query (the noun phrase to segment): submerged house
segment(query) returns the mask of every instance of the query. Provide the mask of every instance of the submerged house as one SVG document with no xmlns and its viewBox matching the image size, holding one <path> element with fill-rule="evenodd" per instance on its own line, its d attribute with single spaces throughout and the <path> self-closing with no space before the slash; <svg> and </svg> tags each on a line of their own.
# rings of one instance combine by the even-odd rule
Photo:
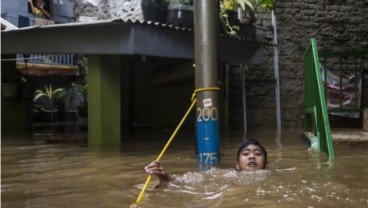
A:
<svg viewBox="0 0 368 208">
<path fill-rule="evenodd" d="M 47 121 L 49 116 L 38 106 L 50 105 L 46 95 L 39 99 L 28 107 L 19 111 L 19 116 L 14 116 L 14 112 L 9 112 L 5 107 L 20 105 L 26 98 L 30 103 L 36 90 L 41 90 L 45 93 L 46 87 L 52 89 L 64 89 L 68 93 L 71 89 L 71 84 L 77 80 L 84 71 L 78 63 L 78 56 L 74 54 L 36 53 L 19 53 L 8 55 L 2 53 L 2 75 L 3 97 L 10 97 L 10 99 L 3 99 L 3 103 L 4 107 L 2 111 L 5 117 L 12 118 L 9 122 L 5 122 L 2 126 L 5 133 L 8 130 L 15 131 L 19 128 L 23 128 L 30 129 L 30 123 Z M 27 1 L 21 0 L 4 0 L 1 5 L 2 31 L 6 31 L 27 28 L 35 28 L 47 25 L 51 25 L 75 22 L 74 12 L 75 4 L 73 0 L 60 1 L 40 0 L 31 0 Z M 65 114 L 75 114 L 76 108 L 65 107 L 68 95 L 67 93 L 61 98 L 63 106 L 58 107 L 58 116 L 52 115 L 52 121 L 65 121 Z M 41 38 L 36 38 L 26 37 L 25 41 L 33 42 L 41 47 L 49 45 Z M 24 121 L 18 117 L 30 117 Z M 19 102 L 14 102 L 15 100 L 11 98 L 16 96 Z M 68 105 L 71 106 L 73 103 L 68 101 Z M 70 113 L 64 110 L 72 111 Z"/>
<path fill-rule="evenodd" d="M 178 50 L 172 50 L 167 57 L 163 54 L 154 54 L 160 50 L 150 47 L 152 42 L 145 36 L 139 37 L 145 39 L 139 43 L 144 45 L 129 45 L 130 41 L 138 40 L 135 35 L 124 35 L 126 39 L 133 38 L 126 42 L 127 49 L 124 53 L 117 51 L 123 42 L 117 42 L 111 32 L 116 32 L 116 28 L 129 30 L 133 27 L 155 32 L 157 40 L 165 41 L 172 37 L 183 42 L 179 45 L 173 41 L 171 47 L 180 47 L 184 50 L 193 47 L 191 38 L 192 31 L 181 28 L 169 27 L 165 25 L 149 23 L 143 20 L 139 1 L 116 1 L 112 0 L 90 1 L 100 3 L 94 6 L 81 0 L 76 0 L 74 11 L 76 21 L 87 21 L 104 20 L 88 25 L 55 27 L 41 26 L 34 31 L 12 32 L 2 34 L 2 55 L 9 54 L 22 54 L 25 45 L 32 54 L 43 53 L 79 53 L 87 55 L 90 62 L 94 57 L 102 55 L 121 55 L 124 59 L 124 69 L 129 68 L 128 73 L 121 69 L 120 79 L 126 79 L 117 89 L 122 89 L 121 98 L 125 103 L 118 107 L 121 120 L 113 123 L 128 129 L 139 127 L 157 127 L 172 128 L 177 122 L 184 108 L 176 103 L 187 103 L 193 91 L 192 51 L 185 53 L 180 50 L 181 57 L 176 57 Z M 280 68 L 282 127 L 286 129 L 302 129 L 304 121 L 304 67 L 303 58 L 311 37 L 316 37 L 321 49 L 338 51 L 367 48 L 367 19 L 365 10 L 367 3 L 360 1 L 349 3 L 342 1 L 307 2 L 303 1 L 277 1 L 277 14 L 279 38 L 278 49 L 281 55 L 279 60 Z M 272 49 L 265 47 L 254 54 L 243 48 L 250 46 L 246 41 L 232 40 L 227 37 L 221 37 L 222 46 L 236 46 L 223 55 L 228 59 L 220 63 L 240 62 L 231 59 L 240 54 L 255 55 L 258 65 L 245 71 L 245 84 L 247 91 L 247 116 L 249 128 L 275 128 L 275 101 L 274 90 L 275 80 L 273 74 L 273 56 Z M 230 91 L 221 91 L 223 106 L 232 106 L 221 111 L 224 121 L 220 123 L 227 125 L 232 129 L 243 129 L 242 97 L 240 69 L 230 70 L 230 75 L 226 77 L 226 70 L 222 70 L 218 75 L 223 87 L 228 82 Z M 40 47 L 27 41 L 23 44 L 11 45 L 4 46 L 5 40 L 14 35 L 16 40 L 30 38 L 26 34 L 42 35 L 53 48 L 49 48 L 44 45 Z M 71 31 L 80 32 L 74 42 L 64 34 L 73 35 Z M 103 28 L 110 24 L 113 29 L 102 32 L 91 28 Z M 115 51 L 103 52 L 103 48 L 110 44 Z M 185 126 L 193 129 L 193 122 L 189 121 Z M 158 35 L 159 31 L 166 32 L 166 36 Z M 93 32 L 83 33 L 88 27 Z M 68 46 L 59 43 L 64 41 L 68 42 Z M 177 88 L 182 92 L 178 97 Z M 259 44 L 254 44 L 252 48 L 257 48 Z M 244 49 L 236 52 L 236 47 Z M 364 90 L 363 101 L 367 97 Z M 159 49 L 163 49 L 165 45 L 160 45 Z M 80 43 L 85 43 L 82 50 Z M 138 51 L 145 49 L 144 54 Z M 64 32 L 56 35 L 56 31 Z M 60 41 L 54 41 L 56 36 Z M 67 1 L 53 1 L 58 3 Z M 81 35 L 90 39 L 83 39 Z M 69 46 L 69 50 L 62 49 Z M 157 97 L 164 98 L 157 101 Z M 240 43 L 245 45 L 236 45 Z"/>
<path fill-rule="evenodd" d="M 177 123 L 189 102 L 194 89 L 194 72 L 193 68 L 194 50 L 194 33 L 192 28 L 178 26 L 167 24 L 154 23 L 137 18 L 115 18 L 111 12 L 110 19 L 81 23 L 71 23 L 73 18 L 68 19 L 56 18 L 52 20 L 56 23 L 68 23 L 57 25 L 45 25 L 18 30 L 7 31 L 2 33 L 2 55 L 9 54 L 85 54 L 88 58 L 88 67 L 89 99 L 88 112 L 89 142 L 100 144 L 121 142 L 123 133 L 135 128 L 143 127 L 156 128 L 173 128 Z M 227 85 L 225 63 L 261 64 L 262 50 L 265 45 L 273 46 L 265 40 L 265 34 L 262 29 L 256 28 L 253 39 L 236 38 L 225 35 L 218 36 L 219 80 L 224 89 L 221 93 L 220 106 L 227 106 L 229 94 L 225 94 Z M 53 1 L 50 7 L 50 13 L 58 17 L 60 13 L 53 13 L 62 1 Z M 193 128 L 195 116 L 194 114 L 184 125 L 188 128 Z M 29 21 L 35 17 L 27 10 Z M 226 117 L 226 110 L 220 111 L 221 116 Z"/>
</svg>

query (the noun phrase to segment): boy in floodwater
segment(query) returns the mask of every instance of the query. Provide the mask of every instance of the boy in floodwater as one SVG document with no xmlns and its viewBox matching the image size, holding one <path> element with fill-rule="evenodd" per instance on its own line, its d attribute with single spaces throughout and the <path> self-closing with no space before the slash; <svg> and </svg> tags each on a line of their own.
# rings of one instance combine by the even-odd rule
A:
<svg viewBox="0 0 368 208">
<path fill-rule="evenodd" d="M 261 143 L 260 143 L 255 139 L 247 139 L 242 143 L 237 152 L 237 161 L 235 167 L 236 170 L 241 171 L 254 171 L 266 168 L 267 162 L 267 154 L 266 150 Z M 156 185 L 157 188 L 173 180 L 173 178 L 168 174 L 158 161 L 154 161 L 148 165 L 144 168 L 146 173 L 157 176 L 159 180 L 159 184 Z"/>
</svg>

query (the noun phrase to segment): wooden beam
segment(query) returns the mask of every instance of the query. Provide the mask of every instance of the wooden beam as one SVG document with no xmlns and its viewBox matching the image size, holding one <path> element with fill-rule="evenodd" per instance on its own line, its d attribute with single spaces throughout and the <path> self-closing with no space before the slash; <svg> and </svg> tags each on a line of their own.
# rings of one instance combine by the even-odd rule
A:
<svg viewBox="0 0 368 208">
<path fill-rule="evenodd" d="M 79 75 L 79 67 L 75 65 L 61 65 L 45 64 L 41 64 L 27 63 L 27 70 L 29 75 L 39 76 L 56 75 Z M 22 74 L 26 74 L 26 70 L 25 63 L 18 63 L 17 62 L 16 67 Z"/>
</svg>

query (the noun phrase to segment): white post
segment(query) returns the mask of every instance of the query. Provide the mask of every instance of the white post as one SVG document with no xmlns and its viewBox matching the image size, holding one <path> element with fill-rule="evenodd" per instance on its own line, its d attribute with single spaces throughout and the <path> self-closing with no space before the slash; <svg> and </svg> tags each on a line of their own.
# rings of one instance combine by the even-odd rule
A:
<svg viewBox="0 0 368 208">
<path fill-rule="evenodd" d="M 280 132 L 281 130 L 281 110 L 280 93 L 280 89 L 279 70 L 279 50 L 277 38 L 277 32 L 276 17 L 273 9 L 272 11 L 272 22 L 273 30 L 274 38 L 273 36 L 274 52 L 274 74 L 276 82 L 275 87 L 276 107 L 277 130 L 278 131 Z"/>
</svg>

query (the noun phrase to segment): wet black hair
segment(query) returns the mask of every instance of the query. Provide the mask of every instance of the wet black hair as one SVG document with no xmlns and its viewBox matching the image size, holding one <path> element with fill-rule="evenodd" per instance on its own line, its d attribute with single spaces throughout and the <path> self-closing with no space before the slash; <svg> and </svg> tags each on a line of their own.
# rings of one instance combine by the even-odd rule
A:
<svg viewBox="0 0 368 208">
<path fill-rule="evenodd" d="M 265 161 L 267 161 L 267 152 L 266 150 L 260 142 L 257 141 L 259 140 L 253 139 L 246 139 L 241 145 L 238 150 L 237 153 L 237 161 L 239 161 L 239 158 L 242 150 L 248 146 L 250 145 L 254 145 L 259 147 L 264 155 L 265 155 Z"/>
</svg>

